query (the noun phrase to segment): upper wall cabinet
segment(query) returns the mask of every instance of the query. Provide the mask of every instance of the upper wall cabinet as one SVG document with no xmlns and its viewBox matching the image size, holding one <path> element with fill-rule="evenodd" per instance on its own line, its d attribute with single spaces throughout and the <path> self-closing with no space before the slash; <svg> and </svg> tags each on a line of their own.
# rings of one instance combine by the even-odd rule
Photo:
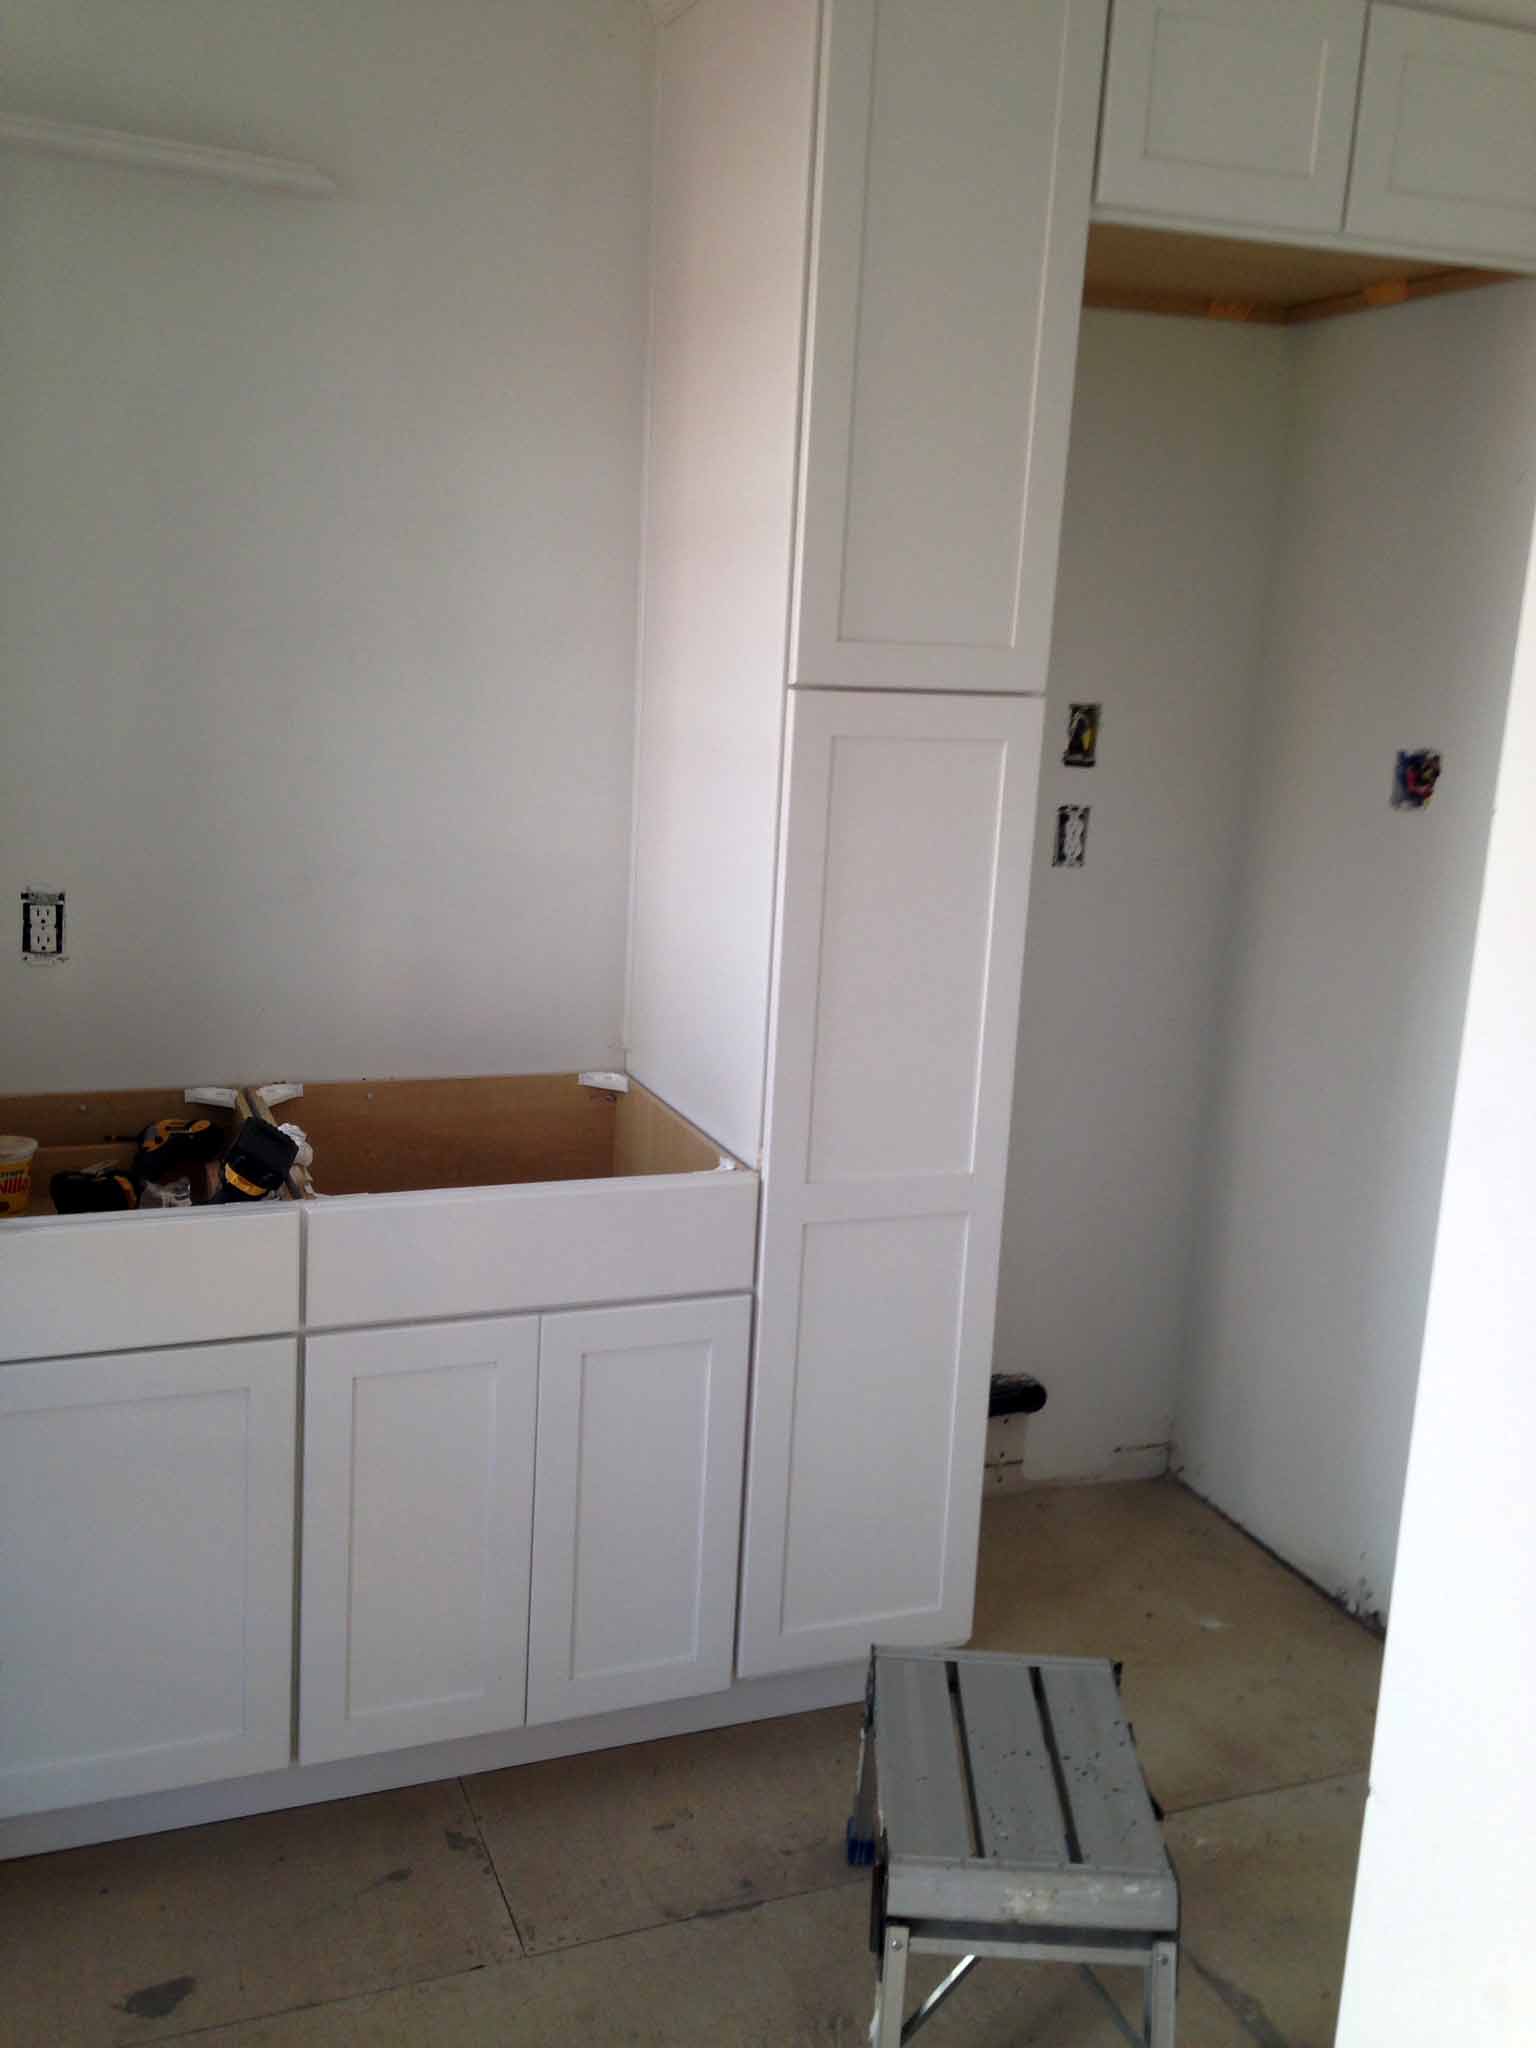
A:
<svg viewBox="0 0 1536 2048">
<path fill-rule="evenodd" d="M 790 680 L 801 684 L 929 690 L 1043 692 L 1045 683 L 1105 19 L 1104 0 L 828 0 L 824 33 L 824 74 L 802 495 L 802 540 Z"/>
<path fill-rule="evenodd" d="M 1337 231 L 1342 227 L 1366 10 L 1365 0 L 1115 0 L 1096 195 L 1102 206 L 1274 229 Z"/>
<path fill-rule="evenodd" d="M 1372 8 L 1346 228 L 1353 234 L 1536 265 L 1536 34 L 1379 5 Z"/>
</svg>

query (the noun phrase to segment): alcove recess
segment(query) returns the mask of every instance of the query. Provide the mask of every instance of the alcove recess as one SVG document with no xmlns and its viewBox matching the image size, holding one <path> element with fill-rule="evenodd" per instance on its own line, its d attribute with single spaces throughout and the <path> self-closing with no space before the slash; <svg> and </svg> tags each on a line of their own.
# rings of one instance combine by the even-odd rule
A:
<svg viewBox="0 0 1536 2048">
<path fill-rule="evenodd" d="M 1296 325 L 1397 306 L 1427 297 L 1509 283 L 1515 274 L 1335 248 L 1301 247 L 1099 222 L 1090 228 L 1083 304 L 1090 308 L 1269 325 Z"/>
</svg>

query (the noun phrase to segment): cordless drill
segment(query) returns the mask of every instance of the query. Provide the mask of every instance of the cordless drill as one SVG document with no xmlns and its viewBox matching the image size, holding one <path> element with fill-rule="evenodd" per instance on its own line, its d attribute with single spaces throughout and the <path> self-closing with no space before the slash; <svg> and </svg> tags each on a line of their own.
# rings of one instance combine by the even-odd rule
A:
<svg viewBox="0 0 1536 2048">
<path fill-rule="evenodd" d="M 82 1169 L 65 1169 L 53 1175 L 49 1191 L 56 1211 L 63 1215 L 121 1212 L 143 1206 L 186 1205 L 206 1199 L 206 1169 L 222 1148 L 225 1133 L 208 1118 L 187 1119 L 171 1117 L 156 1121 L 141 1131 L 131 1168 L 105 1163 Z"/>
<path fill-rule="evenodd" d="M 191 1119 L 172 1117 L 153 1122 L 141 1132 L 132 1170 L 144 1201 L 144 1190 L 153 1188 L 158 1193 L 150 1198 L 150 1205 L 174 1202 L 178 1192 L 184 1205 L 207 1198 L 206 1170 L 224 1146 L 225 1130 L 206 1117 Z M 175 1183 L 186 1181 L 186 1191 L 175 1190 Z"/>
</svg>

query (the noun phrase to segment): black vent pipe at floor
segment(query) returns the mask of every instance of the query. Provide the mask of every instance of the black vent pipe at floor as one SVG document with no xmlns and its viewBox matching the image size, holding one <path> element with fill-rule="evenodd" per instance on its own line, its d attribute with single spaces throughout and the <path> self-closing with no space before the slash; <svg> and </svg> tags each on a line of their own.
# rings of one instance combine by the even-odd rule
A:
<svg viewBox="0 0 1536 2048">
<path fill-rule="evenodd" d="M 994 1374 L 991 1379 L 989 1417 L 1037 1413 L 1047 1404 L 1047 1389 L 1037 1380 L 1028 1374 Z"/>
</svg>

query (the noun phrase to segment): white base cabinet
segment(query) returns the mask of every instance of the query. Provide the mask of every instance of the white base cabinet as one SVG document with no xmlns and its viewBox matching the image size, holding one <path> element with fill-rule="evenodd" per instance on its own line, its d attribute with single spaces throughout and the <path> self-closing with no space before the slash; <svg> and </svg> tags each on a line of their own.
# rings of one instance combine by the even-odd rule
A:
<svg viewBox="0 0 1536 2048">
<path fill-rule="evenodd" d="M 539 1322 L 534 1316 L 318 1336 L 306 1345 L 305 1438 L 299 1756 L 306 1763 L 522 1726 L 524 1719 Z"/>
<path fill-rule="evenodd" d="M 300 1322 L 301 1218 L 297 1204 L 245 1204 L 90 1216 L 7 1218 L 0 1232 L 0 1362 L 230 1341 L 295 1332 Z"/>
<path fill-rule="evenodd" d="M 723 1690 L 731 1684 L 750 1313 L 750 1300 L 741 1297 L 614 1308 L 546 1317 L 541 1332 L 528 1701 L 530 1725 Z"/>
<path fill-rule="evenodd" d="M 306 1345 L 299 1761 L 310 1764 L 690 1696 L 730 1685 L 750 1303 L 741 1296 L 319 1335 Z"/>
<path fill-rule="evenodd" d="M 282 1768 L 291 1757 L 291 1715 L 296 1344 L 280 1339 L 23 1363 L 0 1368 L 0 1812 L 28 1813 Z"/>
</svg>

